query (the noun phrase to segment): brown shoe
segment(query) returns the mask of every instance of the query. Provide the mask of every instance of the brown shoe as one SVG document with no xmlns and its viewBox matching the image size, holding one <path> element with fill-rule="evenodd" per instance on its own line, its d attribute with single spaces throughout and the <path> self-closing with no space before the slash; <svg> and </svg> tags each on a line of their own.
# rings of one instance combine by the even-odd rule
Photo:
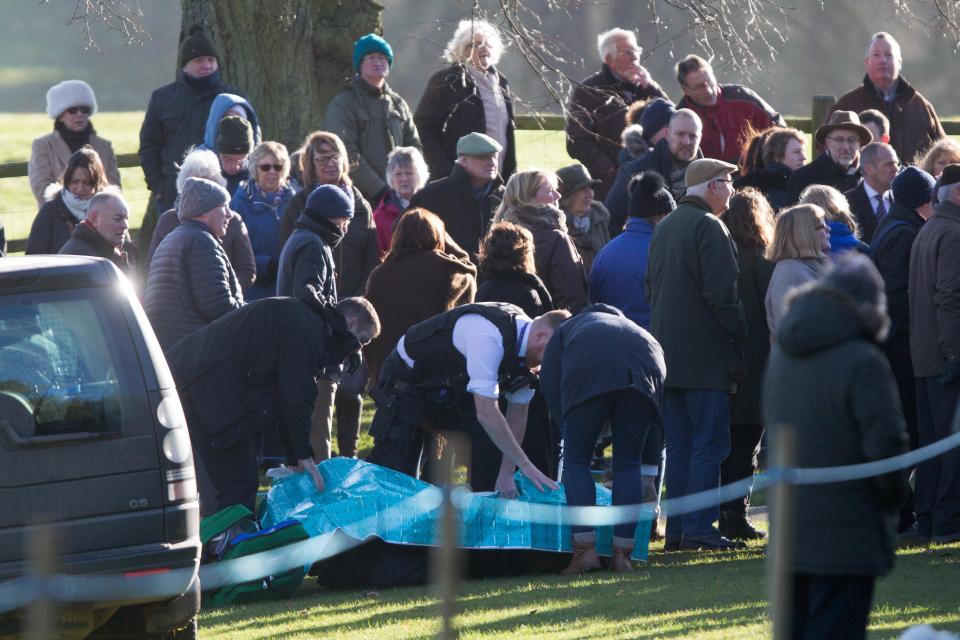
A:
<svg viewBox="0 0 960 640">
<path fill-rule="evenodd" d="M 573 542 L 573 556 L 570 565 L 566 568 L 562 570 L 561 574 L 566 576 L 577 575 L 601 569 L 600 561 L 595 548 L 595 540 L 587 542 Z"/>
<path fill-rule="evenodd" d="M 635 571 L 630 557 L 635 547 L 631 545 L 628 547 L 614 546 L 611 561 L 610 570 L 616 573 L 632 573 Z"/>
</svg>

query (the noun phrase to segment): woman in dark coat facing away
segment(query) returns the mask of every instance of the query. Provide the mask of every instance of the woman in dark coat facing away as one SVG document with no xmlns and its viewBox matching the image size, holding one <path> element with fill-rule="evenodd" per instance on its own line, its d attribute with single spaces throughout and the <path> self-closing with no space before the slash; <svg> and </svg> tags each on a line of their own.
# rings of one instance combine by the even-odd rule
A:
<svg viewBox="0 0 960 640">
<path fill-rule="evenodd" d="M 521 308 L 528 317 L 537 317 L 554 309 L 552 299 L 544 284 L 535 273 L 533 252 L 534 242 L 531 233 L 526 228 L 508 222 L 494 224 L 481 244 L 479 259 L 482 283 L 477 292 L 476 302 L 503 302 L 513 304 Z M 559 429 L 551 422 L 542 393 L 538 389 L 528 406 L 527 427 L 521 447 L 535 465 L 551 478 L 556 478 L 559 464 L 560 440 Z"/>
<path fill-rule="evenodd" d="M 499 61 L 503 48 L 501 37 L 495 26 L 483 20 L 462 20 L 446 48 L 445 57 L 452 65 L 437 72 L 431 77 L 414 115 L 414 120 L 422 142 L 424 156 L 428 164 L 431 178 L 435 180 L 450 175 L 457 157 L 456 147 L 459 139 L 472 132 L 484 133 L 498 142 L 504 150 L 498 157 L 498 169 L 505 182 L 516 170 L 516 149 L 514 140 L 513 99 L 506 79 L 495 66 Z"/>
<path fill-rule="evenodd" d="M 799 468 L 844 466 L 885 459 L 908 451 L 908 437 L 892 370 L 878 344 L 885 340 L 889 325 L 882 279 L 868 257 L 850 251 L 823 279 L 803 286 L 793 296 L 779 325 L 764 381 L 763 413 L 774 443 L 783 425 L 792 425 L 795 465 Z M 786 551 L 793 580 L 793 638 L 842 638 L 850 640 L 865 639 L 875 579 L 890 572 L 894 561 L 899 507 L 908 490 L 905 470 L 840 483 L 797 485 L 791 528 L 794 547 Z"/>
<path fill-rule="evenodd" d="M 473 302 L 476 289 L 476 267 L 470 262 L 468 254 L 447 237 L 443 222 L 438 216 L 424 209 L 414 208 L 403 214 L 397 221 L 390 243 L 390 249 L 379 266 L 374 269 L 368 281 L 365 296 L 374 306 L 382 320 L 381 334 L 364 348 L 364 355 L 370 374 L 371 384 L 377 383 L 380 366 L 409 328 L 415 324 L 460 305 Z"/>
<path fill-rule="evenodd" d="M 737 291 L 746 315 L 748 334 L 744 345 L 745 373 L 731 402 L 731 453 L 721 465 L 721 484 L 724 485 L 754 476 L 764 428 L 761 417 L 760 403 L 761 383 L 770 347 L 770 341 L 764 303 L 774 265 L 763 256 L 773 236 L 773 212 L 765 197 L 756 189 L 748 188 L 733 196 L 727 210 L 721 217 L 737 247 L 739 272 L 737 280 Z M 727 538 L 742 540 L 765 538 L 765 533 L 755 528 L 747 517 L 750 493 L 742 498 L 725 503 L 721 507 L 719 524 L 721 533 Z"/>
</svg>

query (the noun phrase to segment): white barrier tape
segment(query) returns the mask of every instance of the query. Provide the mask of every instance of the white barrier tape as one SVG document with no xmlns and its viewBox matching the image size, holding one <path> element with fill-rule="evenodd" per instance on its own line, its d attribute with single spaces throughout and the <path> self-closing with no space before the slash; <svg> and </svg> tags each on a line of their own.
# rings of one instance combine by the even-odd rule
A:
<svg viewBox="0 0 960 640">
<path fill-rule="evenodd" d="M 0 614 L 21 608 L 45 595 L 61 602 L 103 601 L 180 594 L 195 576 L 193 571 L 178 570 L 156 575 L 131 577 L 111 575 L 73 575 L 59 574 L 43 579 L 33 575 L 25 576 L 0 584 Z M 773 470 L 755 478 L 747 478 L 718 488 L 663 501 L 661 507 L 666 516 L 675 516 L 712 507 L 746 495 L 752 486 L 754 490 L 765 488 L 781 481 L 801 485 L 843 482 L 873 477 L 910 467 L 960 446 L 960 431 L 946 438 L 908 453 L 878 461 L 834 467 Z M 336 531 L 283 547 L 240 558 L 202 566 L 199 575 L 204 591 L 259 579 L 335 556 L 364 542 Z M 503 501 L 504 508 L 522 509 L 531 522 L 555 522 L 559 510 L 562 524 L 594 527 L 636 522 L 642 518 L 652 518 L 654 503 L 610 506 L 572 506 Z M 439 488 L 430 487 L 379 514 L 368 516 L 367 519 L 389 517 L 392 513 L 416 504 L 430 511 L 439 506 L 442 492 Z M 466 490 L 461 487 L 454 497 L 459 501 Z"/>
</svg>

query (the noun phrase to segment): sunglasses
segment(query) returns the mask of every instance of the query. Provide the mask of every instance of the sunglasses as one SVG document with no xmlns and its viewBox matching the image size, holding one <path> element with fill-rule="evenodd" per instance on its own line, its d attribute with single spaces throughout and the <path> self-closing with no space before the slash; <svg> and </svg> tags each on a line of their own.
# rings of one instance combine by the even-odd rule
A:
<svg viewBox="0 0 960 640">
<path fill-rule="evenodd" d="M 71 107 L 66 110 L 68 114 L 74 115 L 78 114 L 86 115 L 90 115 L 91 111 L 91 108 L 87 106 L 77 106 L 75 107 Z"/>
<path fill-rule="evenodd" d="M 272 169 L 277 172 L 281 172 L 284 167 L 284 164 L 273 164 L 266 163 L 258 165 L 259 170 L 263 172 L 268 172 Z"/>
</svg>

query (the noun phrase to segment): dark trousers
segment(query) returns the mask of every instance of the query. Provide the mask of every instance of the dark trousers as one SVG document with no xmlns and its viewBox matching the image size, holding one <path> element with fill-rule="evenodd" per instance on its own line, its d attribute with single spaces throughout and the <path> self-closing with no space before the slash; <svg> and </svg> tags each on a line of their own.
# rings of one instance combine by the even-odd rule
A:
<svg viewBox="0 0 960 640">
<path fill-rule="evenodd" d="M 358 452 L 358 445 L 361 429 L 362 395 L 369 378 L 367 367 L 363 364 L 357 371 L 352 374 L 346 371 L 342 372 L 335 396 L 336 426 L 339 456 L 346 457 L 356 457 Z"/>
<path fill-rule="evenodd" d="M 731 441 L 730 453 L 721 465 L 721 485 L 725 485 L 752 477 L 757 468 L 761 441 L 764 431 L 763 425 L 755 424 L 742 424 L 736 423 L 731 425 L 730 431 Z M 750 502 L 751 493 L 748 492 L 744 497 L 721 504 L 721 511 L 745 515 Z"/>
<path fill-rule="evenodd" d="M 793 586 L 792 640 L 827 640 L 831 639 L 858 640 L 866 639 L 866 632 L 872 601 L 875 577 L 869 576 L 827 576 L 804 574 L 794 574 Z"/>
<path fill-rule="evenodd" d="M 235 504 L 240 504 L 255 512 L 255 504 L 259 481 L 257 458 L 259 444 L 256 438 L 246 438 L 229 447 L 215 448 L 210 445 L 209 435 L 191 430 L 191 438 L 194 455 L 199 457 L 213 495 L 204 495 L 205 490 L 204 486 L 199 486 L 202 509 L 205 513 L 213 513 Z M 188 425 L 195 422 L 188 417 Z"/>
<path fill-rule="evenodd" d="M 595 445 L 606 421 L 610 419 L 613 436 L 613 505 L 637 504 L 642 501 L 641 461 L 645 440 L 657 413 L 650 401 L 634 388 L 600 394 L 575 407 L 564 416 L 562 425 L 563 441 L 563 481 L 567 504 L 577 506 L 593 506 L 596 499 L 596 488 L 590 470 Z M 614 537 L 633 541 L 637 523 L 625 523 L 614 525 Z M 591 532 L 591 527 L 573 526 L 574 534 Z"/>
<path fill-rule="evenodd" d="M 925 535 L 942 536 L 960 533 L 960 450 L 956 448 L 937 457 L 920 463 L 917 468 L 915 479 L 914 505 L 919 531 Z M 952 434 L 953 419 L 960 393 L 960 383 L 943 386 L 939 384 L 936 377 L 917 378 L 917 406 L 919 446 L 924 446 L 945 438 Z"/>
<path fill-rule="evenodd" d="M 448 430 L 464 434 L 470 439 L 469 482 L 473 491 L 494 491 L 503 456 L 477 420 L 471 394 L 466 394 L 464 401 L 447 410 L 438 410 L 427 405 L 420 393 L 415 389 L 397 390 L 397 383 L 406 379 L 409 368 L 394 350 L 385 360 L 380 372 L 380 379 L 375 396 L 377 408 L 370 431 L 374 438 L 374 447 L 366 461 L 417 477 L 428 434 L 423 428 L 427 426 L 441 433 Z"/>
<path fill-rule="evenodd" d="M 891 337 L 882 347 L 887 357 L 896 381 L 899 396 L 903 413 L 907 426 L 911 450 L 918 448 L 917 406 L 917 385 L 914 376 L 909 346 L 909 337 L 896 335 Z M 903 531 L 912 526 L 915 520 L 913 491 L 910 490 L 901 508 L 899 530 Z M 915 469 L 911 468 L 908 473 Z"/>
<path fill-rule="evenodd" d="M 665 475 L 667 498 L 670 499 L 719 488 L 721 462 L 729 455 L 730 443 L 729 394 L 725 391 L 667 388 L 663 413 L 663 426 L 667 455 Z M 679 541 L 683 535 L 703 535 L 710 534 L 719 515 L 719 506 L 677 516 L 667 516 L 666 537 L 668 541 Z"/>
</svg>

